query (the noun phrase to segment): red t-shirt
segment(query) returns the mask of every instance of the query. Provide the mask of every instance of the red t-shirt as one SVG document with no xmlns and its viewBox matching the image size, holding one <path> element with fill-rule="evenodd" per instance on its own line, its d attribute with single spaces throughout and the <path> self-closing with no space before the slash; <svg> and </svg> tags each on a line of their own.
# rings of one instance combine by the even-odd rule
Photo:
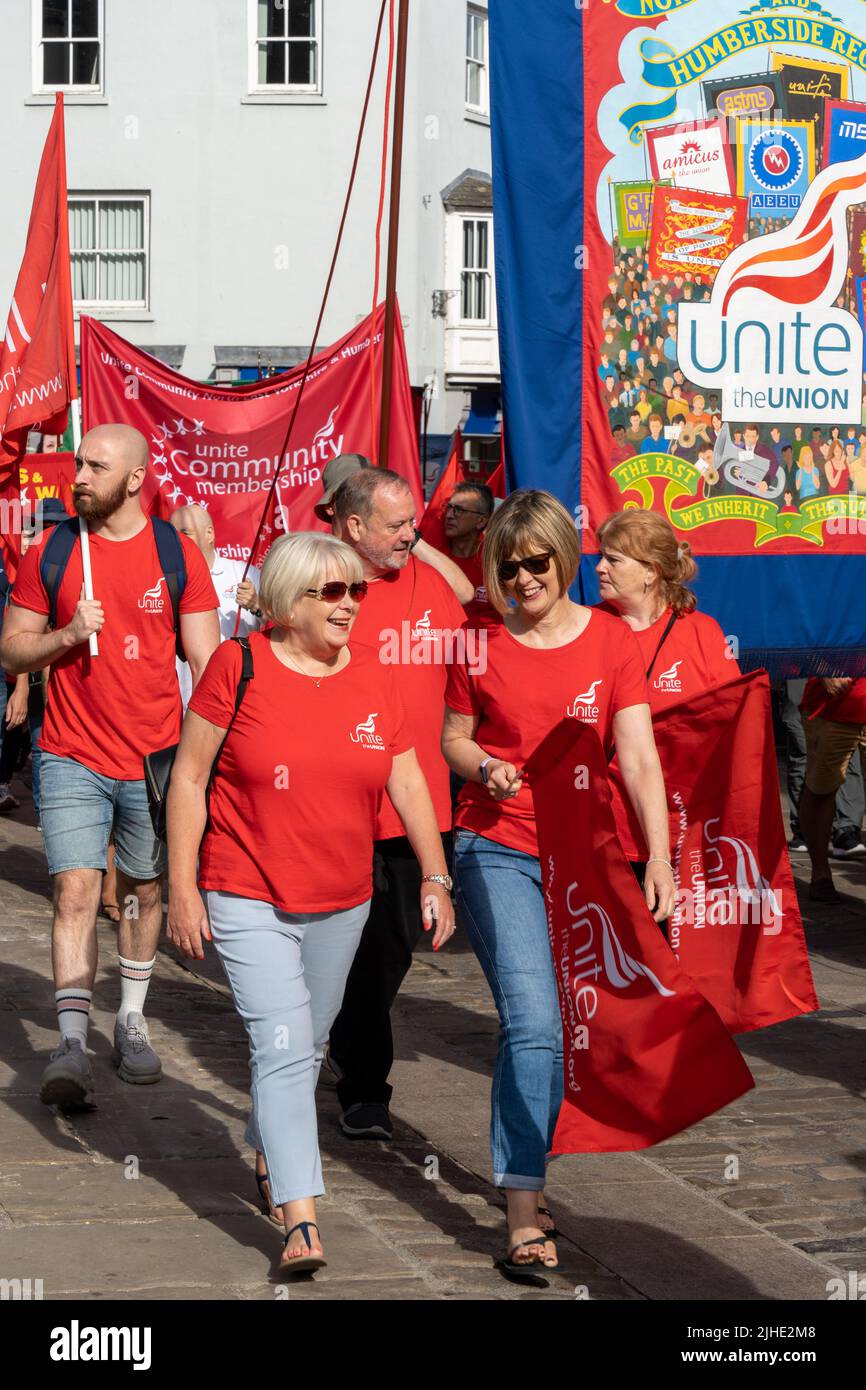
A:
<svg viewBox="0 0 866 1390">
<path fill-rule="evenodd" d="M 656 658 L 648 684 L 651 713 L 656 713 L 706 690 L 732 680 L 740 674 L 739 666 L 732 658 L 722 630 L 716 620 L 707 614 L 694 610 L 676 620 Z M 638 642 L 645 671 L 649 668 L 673 611 L 669 607 L 651 627 L 633 634 Z M 614 607 L 606 603 L 598 607 L 623 621 Z"/>
<path fill-rule="evenodd" d="M 675 621 L 655 661 L 648 683 L 651 711 L 653 715 L 713 687 L 726 683 L 740 674 L 740 668 L 732 657 L 719 624 L 709 615 L 694 610 Z M 646 861 L 648 852 L 637 817 L 627 802 L 618 768 L 615 764 L 610 782 L 614 814 L 621 846 L 630 861 Z M 673 611 L 669 607 L 651 627 L 633 634 L 638 642 L 644 670 L 649 668 Z M 613 605 L 603 604 L 600 608 L 622 620 Z"/>
<path fill-rule="evenodd" d="M 369 648 L 352 646 L 350 665 L 319 684 L 281 663 L 268 637 L 254 632 L 250 637 L 255 672 L 222 753 L 210 797 L 210 826 L 201 846 L 199 877 L 201 887 L 269 902 L 285 913 L 339 911 L 364 903 L 372 894 L 373 843 L 378 811 L 394 756 L 411 748 L 394 673 Z M 227 641 L 214 653 L 188 706 L 195 714 L 225 729 L 231 723 L 243 658 L 237 643 Z"/>
<path fill-rule="evenodd" d="M 475 587 L 475 597 L 463 605 L 467 618 L 481 626 L 501 623 L 502 617 L 496 608 L 489 602 L 484 581 L 483 566 L 483 543 L 477 553 L 469 557 L 449 556 Z"/>
<path fill-rule="evenodd" d="M 801 704 L 801 708 L 810 720 L 817 717 L 837 722 L 866 725 L 866 678 L 856 679 L 845 691 L 834 697 L 829 695 L 820 679 L 813 678 L 808 681 Z"/>
<path fill-rule="evenodd" d="M 406 715 L 409 746 L 414 746 L 434 802 L 439 830 L 446 831 L 451 829 L 450 773 L 441 753 L 441 736 L 448 665 L 465 621 L 465 614 L 448 584 L 433 568 L 411 557 L 406 567 L 371 583 L 351 633 L 352 650 L 359 643 L 375 648 L 381 662 L 393 668 Z M 386 794 L 382 804 L 376 839 L 387 839 L 405 835 L 405 829 Z"/>
<path fill-rule="evenodd" d="M 92 659 L 87 641 L 76 645 L 51 663 L 47 705 L 39 747 L 44 751 L 75 760 L 101 775 L 120 780 L 142 780 L 144 755 L 178 742 L 183 713 L 176 672 L 173 615 L 150 521 L 135 536 L 122 542 L 91 534 L 90 549 L 94 596 L 103 604 L 105 623 L 98 637 L 99 655 Z M 180 614 L 214 611 L 219 604 L 206 562 L 193 542 L 180 536 L 188 576 L 180 604 Z M 14 587 L 14 604 L 46 616 L 50 606 L 38 568 L 49 533 L 24 556 Z M 57 599 L 57 627 L 66 626 L 73 616 L 83 583 L 81 549 L 77 542 L 67 564 Z"/>
<path fill-rule="evenodd" d="M 486 753 L 522 767 L 547 734 L 567 715 L 594 726 L 607 750 L 612 747 L 612 717 L 623 708 L 649 703 L 643 664 L 635 637 L 622 621 L 592 609 L 588 626 L 579 637 L 562 647 L 547 649 L 528 648 L 502 626 L 488 630 L 486 671 L 472 676 L 464 666 L 451 668 L 445 702 L 460 714 L 480 716 L 475 739 Z M 538 848 L 532 794 L 526 781 L 515 798 L 496 803 L 483 785 L 467 782 L 462 790 L 454 823 L 506 846 L 537 856 Z"/>
</svg>

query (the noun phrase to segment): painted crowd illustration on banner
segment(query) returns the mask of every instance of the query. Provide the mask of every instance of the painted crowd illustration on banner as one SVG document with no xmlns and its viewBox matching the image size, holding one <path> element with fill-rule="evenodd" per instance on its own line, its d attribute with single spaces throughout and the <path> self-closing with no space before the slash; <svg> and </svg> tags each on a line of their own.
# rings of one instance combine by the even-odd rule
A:
<svg viewBox="0 0 866 1390">
<path fill-rule="evenodd" d="M 596 127 L 586 145 L 586 202 L 590 223 L 595 210 L 597 242 L 587 235 L 590 279 L 585 356 L 585 495 L 592 522 L 621 506 L 653 507 L 663 511 L 699 553 L 859 551 L 866 528 L 866 411 L 864 341 L 866 270 L 866 36 L 864 0 L 840 0 L 833 14 L 816 0 L 769 0 L 750 6 L 725 0 L 607 0 L 599 22 L 605 32 L 587 86 L 588 126 L 595 108 Z"/>
</svg>

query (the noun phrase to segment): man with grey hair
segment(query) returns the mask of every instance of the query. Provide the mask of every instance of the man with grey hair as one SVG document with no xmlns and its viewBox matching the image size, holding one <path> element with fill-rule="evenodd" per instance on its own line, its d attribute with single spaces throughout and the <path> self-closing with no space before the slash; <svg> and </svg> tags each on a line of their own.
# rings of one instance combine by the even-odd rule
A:
<svg viewBox="0 0 866 1390">
<path fill-rule="evenodd" d="M 170 516 L 171 523 L 181 536 L 185 536 L 195 544 L 204 556 L 219 602 L 218 617 L 221 642 L 233 637 L 239 609 L 241 616 L 237 636 L 245 636 L 258 629 L 261 614 L 259 610 L 257 588 L 259 580 L 259 570 L 251 566 L 244 579 L 244 562 L 219 555 L 217 551 L 213 520 L 205 508 L 196 504 L 179 508 Z M 177 659 L 177 670 L 183 706 L 185 711 L 192 693 L 192 679 L 189 663 Z"/>
<path fill-rule="evenodd" d="M 352 632 L 351 643 L 377 648 L 382 661 L 396 661 L 395 670 L 409 730 L 436 809 L 438 825 L 450 853 L 451 807 L 449 773 L 440 749 L 447 667 L 441 656 L 450 633 L 461 630 L 466 615 L 442 575 L 414 557 L 415 513 L 412 493 L 405 479 L 383 468 L 356 471 L 341 484 L 334 497 L 334 533 L 359 553 L 369 587 Z M 419 906 L 422 872 L 394 809 L 386 796 L 381 806 L 374 850 L 374 888 L 369 917 L 348 978 L 342 1007 L 330 1033 L 329 1063 L 337 1078 L 343 1131 L 352 1138 L 391 1139 L 389 1073 L 394 1059 L 390 1010 L 409 967 L 423 926 Z"/>
<path fill-rule="evenodd" d="M 174 664 L 177 629 L 196 682 L 219 641 L 216 594 L 198 548 L 143 512 L 140 496 L 148 465 L 148 445 L 141 433 L 128 425 L 104 425 L 87 432 L 78 448 L 73 496 L 77 515 L 88 524 L 93 597 L 86 597 L 79 526 L 73 521 L 61 522 L 23 556 L 0 640 L 0 664 L 14 674 L 51 668 L 41 745 L 42 828 L 54 898 L 52 954 L 60 1042 L 42 1076 L 41 1101 L 71 1110 L 92 1105 L 93 1075 L 87 1051 L 87 1029 L 97 961 L 96 919 L 110 833 L 114 833 L 119 894 L 124 910 L 117 930 L 122 997 L 115 1022 L 112 1060 L 122 1080 L 140 1085 L 159 1081 L 162 1067 L 151 1045 L 143 1011 L 162 924 L 161 880 L 166 854 L 151 825 L 143 776 L 143 756 L 178 743 L 182 714 Z M 89 652 L 90 635 L 98 633 L 98 653 Z"/>
</svg>

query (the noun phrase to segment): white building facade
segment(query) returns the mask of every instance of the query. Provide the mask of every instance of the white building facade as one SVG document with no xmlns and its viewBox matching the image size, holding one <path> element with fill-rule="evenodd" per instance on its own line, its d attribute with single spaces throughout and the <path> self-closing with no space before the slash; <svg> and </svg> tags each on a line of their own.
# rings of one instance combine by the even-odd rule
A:
<svg viewBox="0 0 866 1390">
<path fill-rule="evenodd" d="M 117 332 L 194 378 L 229 381 L 291 366 L 306 357 L 335 243 L 369 69 L 380 0 L 5 0 L 0 58 L 0 98 L 6 141 L 4 217 L 0 221 L 0 305 L 8 306 L 23 250 L 35 176 L 57 89 L 64 91 L 74 308 L 105 321 Z M 467 423 L 467 452 L 485 473 L 498 456 L 499 366 L 493 265 L 487 0 L 411 0 L 398 287 L 412 387 L 425 392 L 431 463 L 457 424 Z M 383 128 L 387 20 L 352 206 L 321 336 L 325 347 L 370 312 Z M 380 297 L 384 294 L 387 198 Z"/>
</svg>

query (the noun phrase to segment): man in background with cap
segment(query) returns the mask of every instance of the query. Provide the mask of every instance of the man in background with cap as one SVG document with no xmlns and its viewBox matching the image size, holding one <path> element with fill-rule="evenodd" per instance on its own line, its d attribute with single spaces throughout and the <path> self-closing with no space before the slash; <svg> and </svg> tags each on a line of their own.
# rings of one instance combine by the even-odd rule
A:
<svg viewBox="0 0 866 1390">
<path fill-rule="evenodd" d="M 329 525 L 334 525 L 334 496 L 341 484 L 358 471 L 373 467 L 368 459 L 360 454 L 344 454 L 330 461 L 326 466 L 322 476 L 323 496 L 313 509 L 317 518 Z M 414 558 L 438 571 L 451 588 L 460 603 L 464 605 L 475 599 L 475 586 L 454 561 L 424 541 L 416 530 L 415 539 L 411 547 Z"/>
</svg>

